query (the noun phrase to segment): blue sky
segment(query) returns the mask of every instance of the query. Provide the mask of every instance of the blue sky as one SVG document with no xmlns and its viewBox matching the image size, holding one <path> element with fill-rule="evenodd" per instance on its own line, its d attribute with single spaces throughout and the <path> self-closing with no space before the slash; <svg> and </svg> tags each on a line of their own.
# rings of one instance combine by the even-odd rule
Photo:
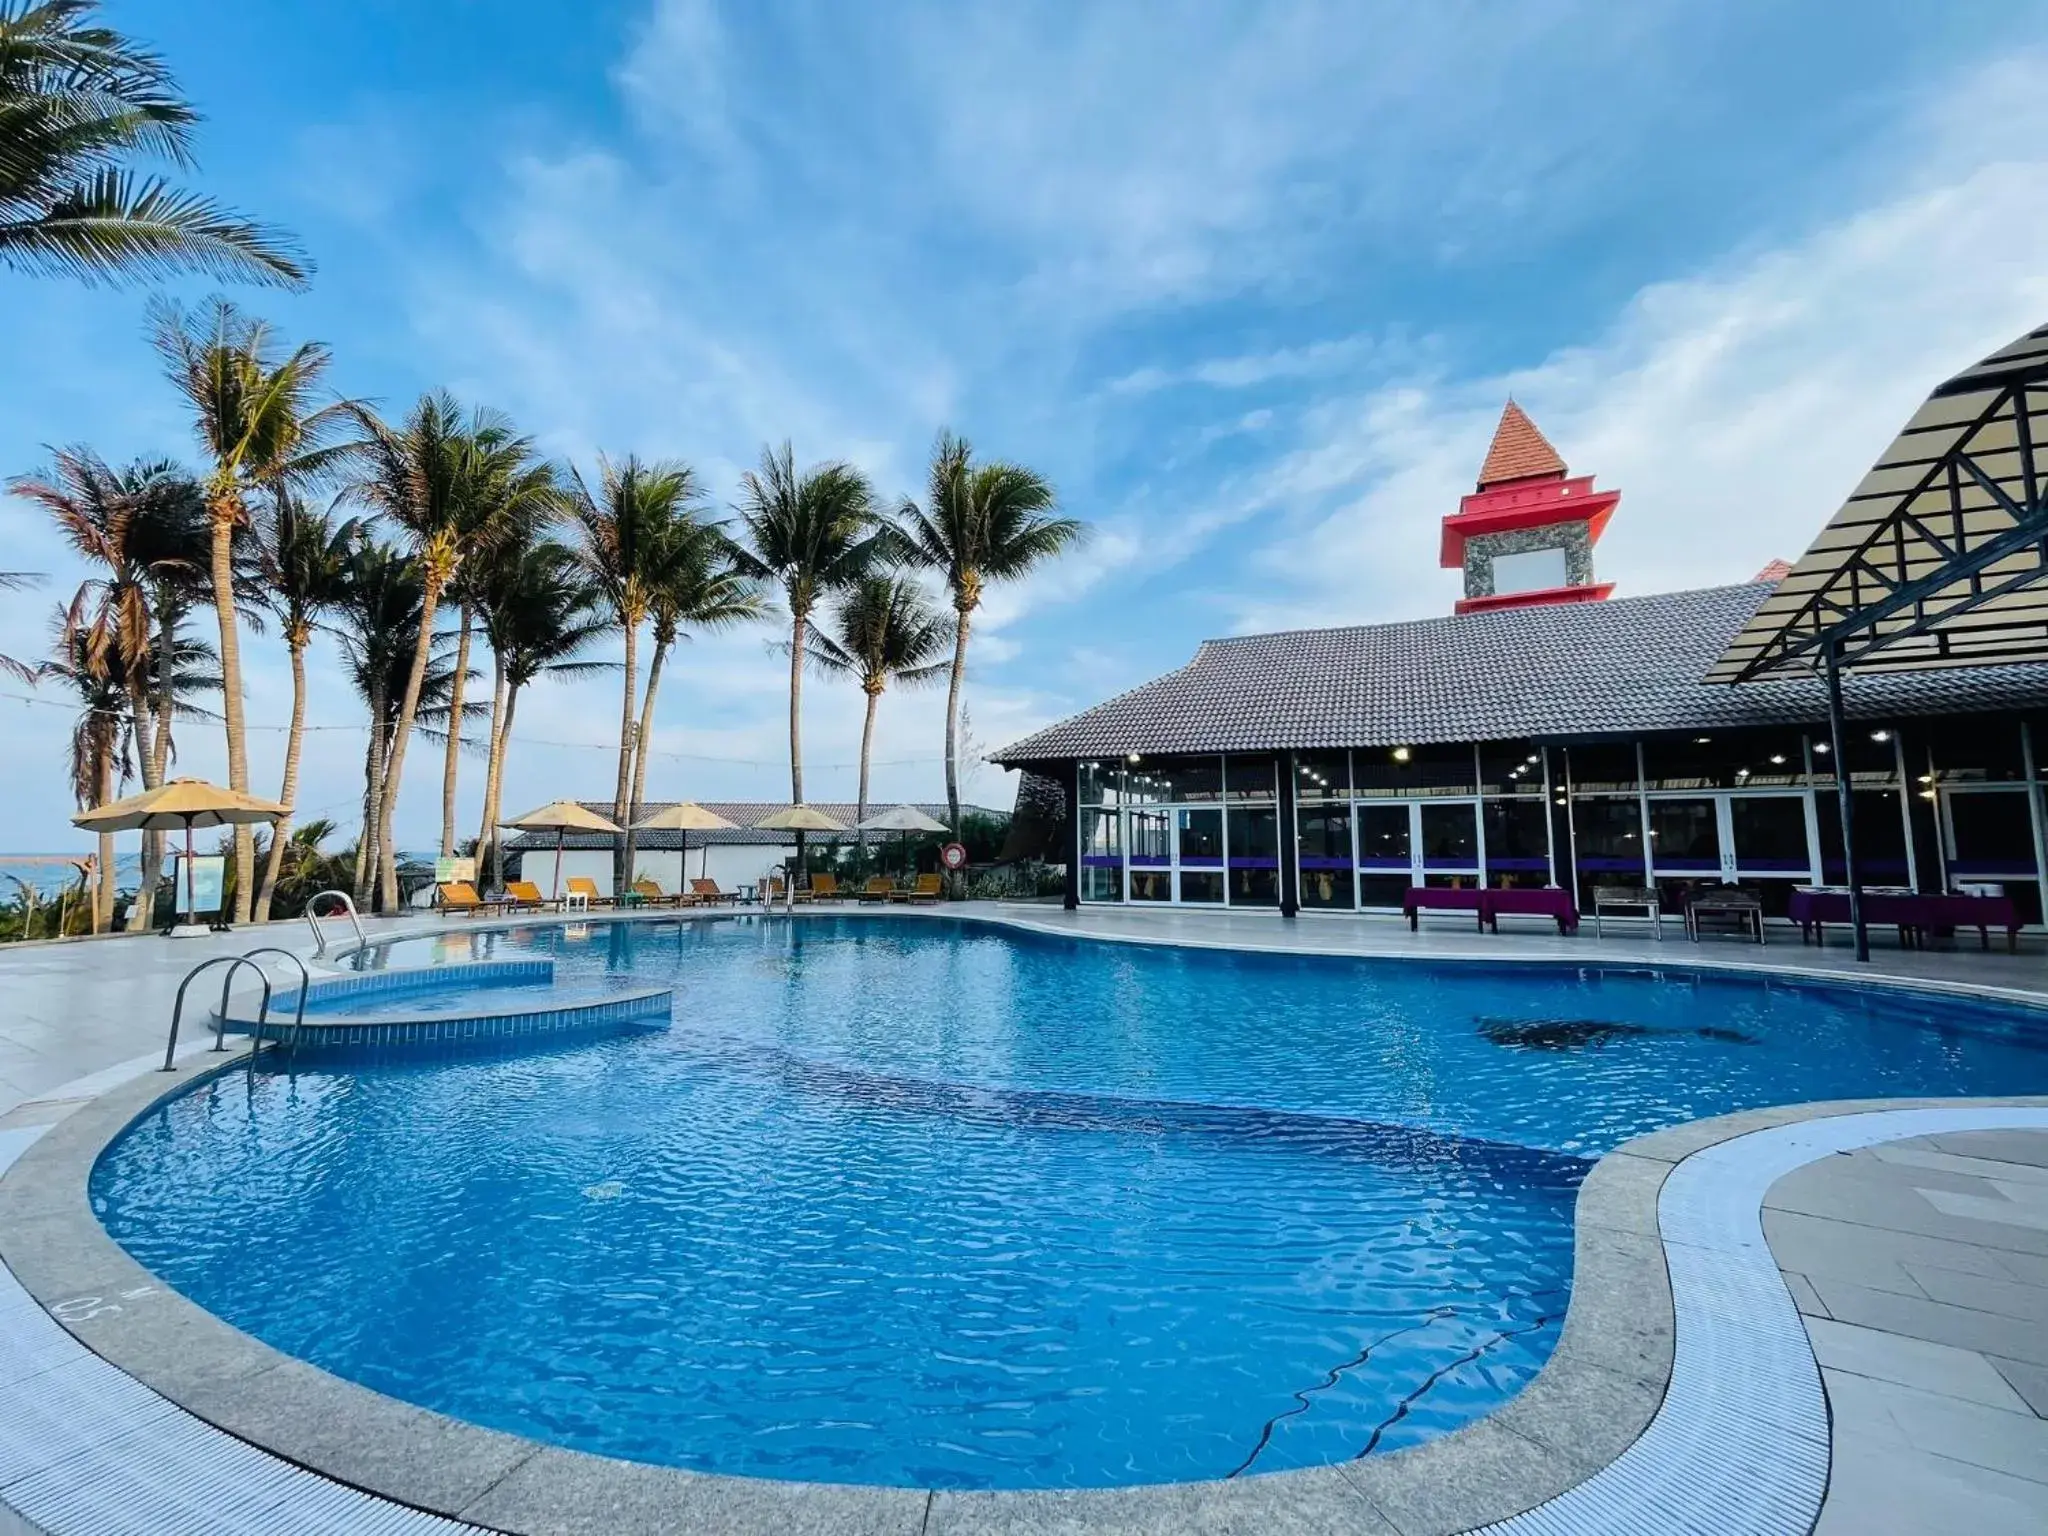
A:
<svg viewBox="0 0 2048 1536">
<path fill-rule="evenodd" d="M 939 426 L 1044 470 L 1095 533 L 1085 552 L 989 604 L 970 679 L 973 736 L 987 748 L 1179 664 L 1205 635 L 1447 612 L 1457 580 L 1434 563 L 1437 522 L 1469 484 L 1504 396 L 1513 391 L 1574 466 L 1625 492 L 1599 561 L 1626 594 L 1745 579 L 1773 556 L 1794 556 L 1934 381 L 2048 316 L 2048 7 L 2041 4 L 1258 4 L 527 3 L 273 0 L 116 0 L 110 19 L 165 51 L 208 118 L 200 141 L 205 189 L 298 233 L 321 268 L 307 295 L 237 294 L 290 335 L 332 343 L 337 387 L 397 409 L 434 384 L 508 411 L 551 452 L 588 465 L 597 449 L 688 458 L 723 500 L 765 441 L 793 438 L 800 459 L 854 458 L 890 493 L 911 493 Z M 141 337 L 142 294 L 1 275 L 0 472 L 35 468 L 49 443 L 88 442 L 111 459 L 190 450 L 188 430 Z M 786 792 L 782 665 L 760 631 L 695 643 L 666 680 L 650 791 L 699 799 Z M 522 705 L 507 804 L 609 792 L 614 683 L 538 687 Z M 66 847 L 62 712 L 1 700 L 0 769 L 12 791 L 0 847 Z M 304 812 L 349 820 L 363 742 L 326 654 L 317 655 Z M 26 508 L 0 500 L 8 564 L 52 573 L 43 593 L 0 599 L 0 653 L 34 652 L 50 602 L 80 575 Z M 877 797 L 936 797 L 939 698 L 891 695 L 882 705 Z M 861 697 L 823 682 L 807 691 L 806 774 L 813 798 L 851 797 Z M 282 649 L 257 640 L 247 662 L 251 722 L 281 726 L 290 702 Z M 438 822 L 438 756 L 412 753 L 400 836 L 430 843 Z M 183 769 L 218 777 L 219 744 L 190 728 Z M 256 784 L 275 781 L 282 733 L 256 732 Z M 1005 776 L 983 769 L 972 792 L 1007 804 Z M 466 827 L 482 790 L 477 768 L 463 785 Z"/>
</svg>

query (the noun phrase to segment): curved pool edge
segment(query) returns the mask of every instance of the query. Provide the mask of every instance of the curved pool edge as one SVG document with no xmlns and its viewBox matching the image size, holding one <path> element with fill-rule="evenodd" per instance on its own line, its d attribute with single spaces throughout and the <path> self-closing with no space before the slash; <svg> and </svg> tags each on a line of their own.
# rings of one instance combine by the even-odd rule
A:
<svg viewBox="0 0 2048 1536">
<path fill-rule="evenodd" d="M 478 1528 L 517 1533 L 560 1530 L 897 1531 L 920 1534 L 1040 1528 L 1099 1530 L 1236 1528 L 1375 1531 L 1421 1536 L 1490 1527 L 1538 1529 L 1552 1500 L 1588 1500 L 1650 1441 L 1673 1380 L 1679 1324 L 1671 1283 L 1672 1213 L 1659 1207 L 1668 1177 L 1717 1148 L 1784 1127 L 1904 1110 L 2048 1113 L 2048 1098 L 1855 1100 L 1773 1107 L 1688 1123 L 1627 1142 L 1598 1161 L 1576 1199 L 1573 1294 L 1558 1345 L 1538 1376 L 1499 1409 L 1437 1440 L 1362 1462 L 1217 1482 L 1055 1492 L 962 1492 L 766 1480 L 684 1471 L 563 1450 L 439 1415 L 351 1383 L 260 1343 L 180 1295 L 119 1248 L 90 1209 L 87 1180 L 101 1151 L 157 1102 L 245 1061 L 240 1054 L 122 1083 L 50 1127 L 0 1134 L 29 1140 L 0 1182 L 0 1261 L 39 1307 L 9 1308 L 0 1295 L 0 1371 L 41 1363 L 10 1390 L 22 1401 L 55 1390 L 54 1415 L 84 1456 L 118 1457 L 125 1432 L 147 1433 L 153 1459 L 172 1441 L 197 1461 L 215 1494 L 227 1462 L 268 1452 L 330 1501 L 353 1489 L 424 1512 L 421 1532 Z M 1752 1362 L 1746 1379 L 1814 1369 L 1801 1332 L 1796 1359 Z M 37 1480 L 7 1476 L 0 1497 L 15 1503 Z M 1754 1222 L 1763 1192 L 1735 1199 Z M 1691 1442 L 1701 1457 L 1719 1456 L 1711 1442 Z M 80 1395 L 95 1370 L 111 1379 Z M 1684 1476 L 1666 1455 L 1659 1476 Z M 1647 1530 L 1639 1507 L 1624 1529 Z"/>
</svg>

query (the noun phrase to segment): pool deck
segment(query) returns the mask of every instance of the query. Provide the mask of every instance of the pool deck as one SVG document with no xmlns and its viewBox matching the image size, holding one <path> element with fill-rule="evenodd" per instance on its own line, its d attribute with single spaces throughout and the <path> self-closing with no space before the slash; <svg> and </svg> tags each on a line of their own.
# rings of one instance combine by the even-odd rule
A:
<svg viewBox="0 0 2048 1536">
<path fill-rule="evenodd" d="M 2048 1530 L 2048 1101 L 1922 1101 L 1763 1110 L 1656 1133 L 1605 1158 L 1581 1195 L 1573 1307 L 1552 1366 L 1504 1409 L 1430 1446 L 1341 1468 L 1216 1484 L 1064 1495 L 957 1495 L 706 1479 L 540 1449 L 404 1407 L 279 1357 L 165 1291 L 109 1320 L 62 1306 L 116 1278 L 149 1282 L 101 1232 L 81 1196 L 92 1153 L 155 1094 L 216 1063 L 205 1021 L 219 990 L 195 984 L 176 1076 L 155 1076 L 177 979 L 201 959 L 270 942 L 310 955 L 303 924 L 189 941 L 128 939 L 0 948 L 0 1162 L 22 1159 L 0 1188 L 0 1250 L 28 1291 L 2 1266 L 0 1362 L 0 1532 L 171 1529 L 141 1496 L 181 1500 L 179 1530 L 460 1530 L 574 1531 L 1163 1531 L 1550 1532 L 1658 1532 L 1714 1509 L 1716 1530 L 1797 1531 L 1848 1533 Z M 1875 979 L 2048 1002 L 2048 962 L 2040 947 L 1905 951 L 1881 942 L 1870 965 L 1774 931 L 1769 946 L 1642 935 L 1564 938 L 1533 925 L 1494 937 L 1444 913 L 1413 934 L 1395 920 L 980 905 L 948 909 L 1044 931 L 1137 942 L 1419 958 L 1706 966 Z M 162 1477 L 139 1493 L 102 1426 L 75 1424 L 61 1467 L 14 1412 L 68 1372 L 115 1372 L 110 1359 L 162 1391 L 81 1397 L 76 1415 L 146 1412 L 131 1462 L 234 1449 L 262 1494 Z M 1745 1429 L 1761 1436 L 1760 1462 L 1713 1488 L 1687 1486 L 1685 1455 L 1721 1458 Z M 409 919 L 371 924 L 373 940 L 471 928 L 472 922 Z M 361 1438 L 320 1421 L 336 1401 L 364 1407 Z M 388 1505 L 300 1470 L 321 1467 L 413 1506 Z M 96 1465 L 103 1493 L 129 1513 L 93 1516 Z M 41 1526 L 22 1526 L 8 1498 L 35 1504 Z M 1761 1289 L 1741 1266 L 1775 1262 Z"/>
</svg>

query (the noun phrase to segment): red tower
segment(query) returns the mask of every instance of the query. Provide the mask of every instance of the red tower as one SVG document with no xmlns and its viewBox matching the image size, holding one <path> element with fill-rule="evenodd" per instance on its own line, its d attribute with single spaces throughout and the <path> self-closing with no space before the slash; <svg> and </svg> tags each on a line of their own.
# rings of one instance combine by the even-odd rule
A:
<svg viewBox="0 0 2048 1536">
<path fill-rule="evenodd" d="M 1592 476 L 1570 477 L 1565 462 L 1519 406 L 1508 401 L 1480 471 L 1475 493 L 1463 497 L 1457 512 L 1443 518 L 1441 565 L 1463 570 L 1465 595 L 1455 606 L 1462 613 L 1510 607 L 1605 599 L 1614 587 L 1594 580 L 1592 550 L 1621 499 L 1618 491 L 1594 491 Z"/>
</svg>

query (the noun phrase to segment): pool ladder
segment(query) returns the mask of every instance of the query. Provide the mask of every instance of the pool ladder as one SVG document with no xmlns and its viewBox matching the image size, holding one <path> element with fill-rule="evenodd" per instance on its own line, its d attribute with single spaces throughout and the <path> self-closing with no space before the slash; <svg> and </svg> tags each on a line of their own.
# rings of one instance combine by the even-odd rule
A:
<svg viewBox="0 0 2048 1536">
<path fill-rule="evenodd" d="M 251 1038 L 251 1062 L 262 1046 L 272 998 L 271 979 L 254 957 L 275 954 L 291 961 L 299 970 L 300 984 L 290 1039 L 291 1050 L 296 1051 L 310 985 L 310 972 L 302 959 L 290 951 L 274 946 L 260 946 L 238 955 L 216 956 L 201 962 L 184 976 L 176 995 L 162 1071 L 172 1072 L 186 994 L 194 979 L 216 966 L 227 966 L 216 1017 L 215 1052 L 223 1052 L 230 992 L 237 973 L 245 966 L 254 971 L 262 988 L 258 1014 Z"/>
<path fill-rule="evenodd" d="M 359 945 L 367 945 L 367 937 L 350 894 L 339 889 L 329 889 L 317 893 L 306 903 L 303 914 L 316 942 L 316 958 L 324 957 L 327 945 L 325 935 L 320 925 L 320 914 L 315 910 L 326 898 L 336 898 L 341 904 L 337 912 L 329 915 L 346 915 L 353 926 Z"/>
</svg>

